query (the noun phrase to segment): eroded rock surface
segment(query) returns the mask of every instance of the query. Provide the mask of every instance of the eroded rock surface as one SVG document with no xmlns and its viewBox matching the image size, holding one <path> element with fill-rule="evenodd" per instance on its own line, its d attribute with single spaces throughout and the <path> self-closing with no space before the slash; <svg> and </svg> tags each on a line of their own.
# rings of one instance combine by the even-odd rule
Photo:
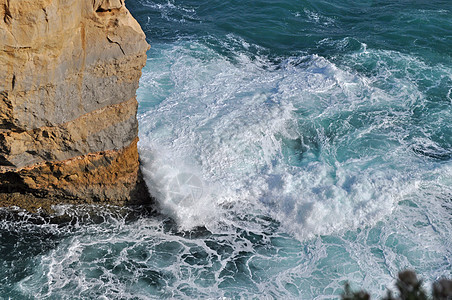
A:
<svg viewBox="0 0 452 300">
<path fill-rule="evenodd" d="M 142 69 L 146 61 L 146 52 L 149 46 L 139 25 L 126 8 L 123 0 L 0 0 L 0 206 L 10 205 L 23 195 L 24 203 L 15 203 L 20 206 L 26 206 L 30 199 L 53 199 L 57 202 L 73 201 L 79 203 L 96 201 L 119 204 L 147 196 L 141 184 L 136 144 L 138 126 L 136 116 L 137 105 L 135 94 Z"/>
</svg>

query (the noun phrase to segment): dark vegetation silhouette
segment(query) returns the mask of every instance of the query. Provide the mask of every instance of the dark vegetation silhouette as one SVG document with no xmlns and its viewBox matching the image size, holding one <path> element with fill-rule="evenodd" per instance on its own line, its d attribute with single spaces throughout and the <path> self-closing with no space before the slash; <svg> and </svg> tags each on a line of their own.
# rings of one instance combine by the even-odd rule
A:
<svg viewBox="0 0 452 300">
<path fill-rule="evenodd" d="M 422 280 L 419 280 L 415 272 L 410 270 L 399 272 L 396 284 L 399 293 L 395 296 L 391 290 L 388 291 L 385 297 L 381 298 L 383 300 L 452 300 L 452 280 L 448 279 L 441 279 L 435 282 L 432 287 L 432 295 L 428 296 L 422 285 Z M 351 290 L 350 285 L 346 283 L 344 291 L 341 297 L 342 300 L 367 300 L 371 299 L 370 294 L 363 290 L 355 292 Z"/>
</svg>

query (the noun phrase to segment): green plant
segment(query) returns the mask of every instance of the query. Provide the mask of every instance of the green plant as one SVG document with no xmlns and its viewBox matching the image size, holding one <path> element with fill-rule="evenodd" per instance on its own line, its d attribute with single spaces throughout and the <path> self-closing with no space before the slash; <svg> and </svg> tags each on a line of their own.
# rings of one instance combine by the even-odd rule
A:
<svg viewBox="0 0 452 300">
<path fill-rule="evenodd" d="M 437 300 L 452 300 L 452 280 L 446 279 L 441 279 L 433 284 L 432 293 L 432 297 L 428 297 L 425 291 L 422 287 L 422 280 L 419 280 L 415 272 L 410 270 L 404 270 L 406 271 L 399 272 L 396 284 L 398 291 L 398 296 L 394 298 L 392 291 L 388 290 L 387 295 L 381 299 L 384 300 L 426 300 L 430 299 Z M 370 295 L 365 291 L 353 292 L 347 282 L 344 288 L 344 292 L 341 297 L 342 300 L 370 300 Z"/>
</svg>

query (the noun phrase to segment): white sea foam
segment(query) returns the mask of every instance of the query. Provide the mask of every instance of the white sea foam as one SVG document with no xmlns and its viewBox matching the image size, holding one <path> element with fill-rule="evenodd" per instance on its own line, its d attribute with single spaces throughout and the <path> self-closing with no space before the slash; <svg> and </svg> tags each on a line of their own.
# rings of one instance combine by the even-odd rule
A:
<svg viewBox="0 0 452 300">
<path fill-rule="evenodd" d="M 153 1 L 142 1 L 142 5 L 148 8 L 148 9 L 160 12 L 161 18 L 168 21 L 180 23 L 184 23 L 188 20 L 196 20 L 196 13 L 193 8 L 175 4 L 173 0 L 169 0 L 164 3 L 157 3 Z"/>
<path fill-rule="evenodd" d="M 313 11 L 307 10 L 309 9 L 304 9 L 304 12 L 308 20 L 315 23 L 320 23 L 327 26 L 331 25 L 335 23 L 335 21 L 333 18 L 321 15 L 322 14 Z"/>
<path fill-rule="evenodd" d="M 392 212 L 394 207 L 413 187 L 411 183 L 416 170 L 410 167 L 410 161 L 397 161 L 409 151 L 404 140 L 409 130 L 402 121 L 411 117 L 413 107 L 423 95 L 414 84 L 389 74 L 390 67 L 382 67 L 378 76 L 367 77 L 337 66 L 324 58 L 315 55 L 288 59 L 276 66 L 264 57 L 252 60 L 246 53 L 236 52 L 236 57 L 229 59 L 196 42 L 182 42 L 170 46 L 156 47 L 155 57 L 150 57 L 144 73 L 138 95 L 142 106 L 146 107 L 139 116 L 140 128 L 140 149 L 146 179 L 152 192 L 160 202 L 163 212 L 175 218 L 184 230 L 198 226 L 212 228 L 243 211 L 268 214 L 280 222 L 291 232 L 301 237 L 326 234 L 373 224 Z M 201 180 L 205 190 L 192 206 L 175 206 L 169 197 L 168 185 L 180 173 L 191 173 Z M 395 88 L 387 91 L 375 84 L 381 77 L 392 80 Z M 147 90 L 161 91 L 162 87 L 168 90 L 155 96 L 147 94 Z M 295 148 L 290 150 L 291 142 Z"/>
</svg>

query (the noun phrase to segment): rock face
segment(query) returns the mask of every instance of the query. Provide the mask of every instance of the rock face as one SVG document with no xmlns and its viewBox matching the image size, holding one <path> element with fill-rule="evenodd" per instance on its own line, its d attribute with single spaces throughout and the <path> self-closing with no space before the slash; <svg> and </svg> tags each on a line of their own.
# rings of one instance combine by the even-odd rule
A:
<svg viewBox="0 0 452 300">
<path fill-rule="evenodd" d="M 137 103 L 135 94 L 149 47 L 139 25 L 126 8 L 123 0 L 0 0 L 0 206 L 12 205 L 27 206 L 29 202 L 38 207 L 40 201 L 89 203 L 97 201 L 118 204 L 129 202 L 147 196 L 140 177 L 137 148 Z"/>
</svg>

